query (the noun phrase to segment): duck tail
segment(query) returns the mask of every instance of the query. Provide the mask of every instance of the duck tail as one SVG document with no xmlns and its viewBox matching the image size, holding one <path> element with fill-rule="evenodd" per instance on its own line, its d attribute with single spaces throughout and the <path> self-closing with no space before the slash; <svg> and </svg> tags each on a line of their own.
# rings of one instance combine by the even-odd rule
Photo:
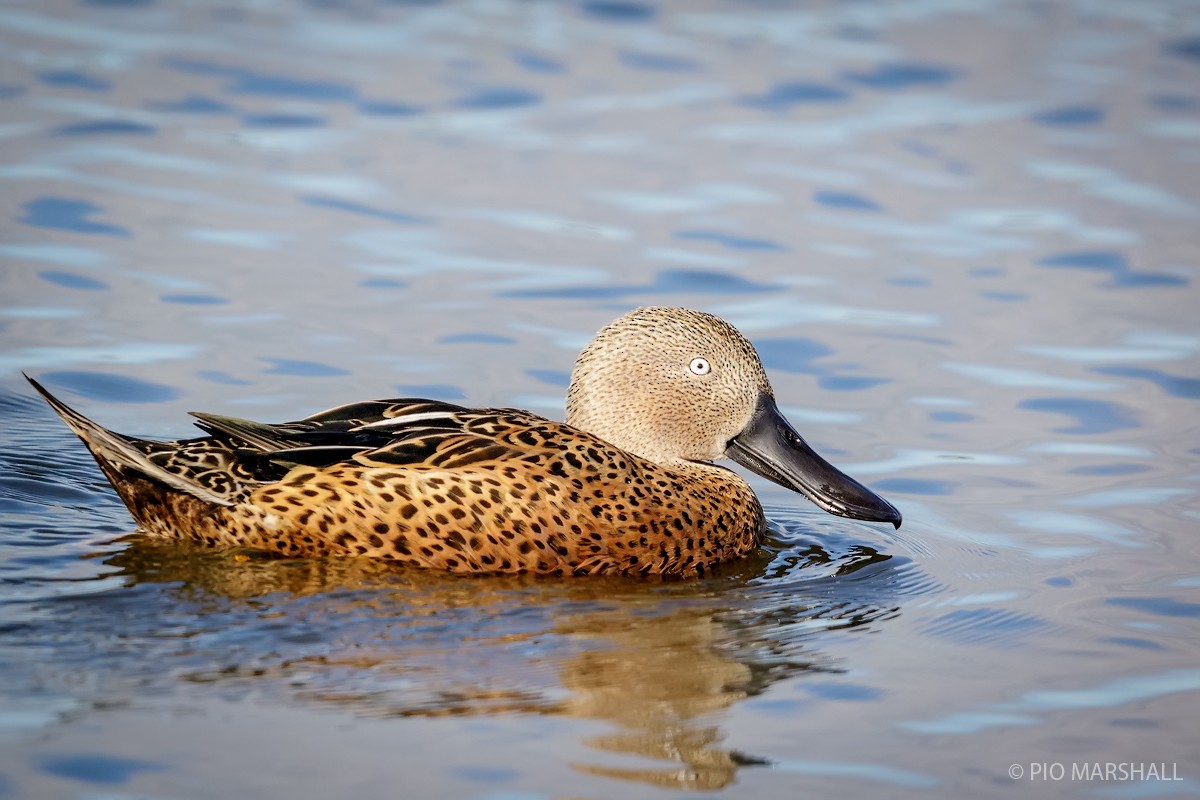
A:
<svg viewBox="0 0 1200 800">
<path fill-rule="evenodd" d="M 105 475 L 129 506 L 130 501 L 126 491 L 131 480 L 130 471 L 138 477 L 152 481 L 210 503 L 227 506 L 232 504 L 229 498 L 218 495 L 179 474 L 169 471 L 150 458 L 151 448 L 138 447 L 151 443 L 118 434 L 103 427 L 78 412 L 56 397 L 29 375 L 21 373 L 68 426 L 86 445 Z"/>
</svg>

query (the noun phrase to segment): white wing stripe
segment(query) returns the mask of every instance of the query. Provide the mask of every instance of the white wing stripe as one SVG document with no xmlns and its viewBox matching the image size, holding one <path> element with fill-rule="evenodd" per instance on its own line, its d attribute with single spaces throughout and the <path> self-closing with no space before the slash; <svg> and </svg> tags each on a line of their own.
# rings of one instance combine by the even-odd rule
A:
<svg viewBox="0 0 1200 800">
<path fill-rule="evenodd" d="M 410 414 L 379 420 L 356 427 L 351 430 L 361 430 L 371 428 L 385 428 L 410 424 L 427 420 L 451 418 L 457 412 L 443 411 Z"/>
</svg>

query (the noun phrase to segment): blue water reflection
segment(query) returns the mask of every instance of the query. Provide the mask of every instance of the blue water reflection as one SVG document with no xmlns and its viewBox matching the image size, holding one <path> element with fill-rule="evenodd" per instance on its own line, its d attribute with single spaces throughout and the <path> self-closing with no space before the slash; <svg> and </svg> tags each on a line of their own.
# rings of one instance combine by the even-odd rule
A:
<svg viewBox="0 0 1200 800">
<path fill-rule="evenodd" d="M 147 124 L 123 120 L 99 120 L 91 122 L 85 122 L 63 125 L 54 129 L 53 134 L 61 136 L 96 136 L 119 135 L 148 136 L 159 132 L 156 128 Z"/>
<path fill-rule="evenodd" d="M 235 108 L 231 105 L 203 95 L 190 94 L 177 101 L 158 101 L 147 104 L 149 109 L 170 113 L 207 114 L 220 115 L 226 115 L 236 113 Z"/>
<path fill-rule="evenodd" d="M 863 211 L 883 211 L 882 207 L 877 203 L 863 196 L 849 192 L 827 191 L 819 191 L 814 194 L 813 198 L 815 202 L 821 205 L 833 208 Z"/>
<path fill-rule="evenodd" d="M 1088 435 L 1141 427 L 1139 422 L 1129 410 L 1116 403 L 1086 398 L 1070 397 L 1042 397 L 1026 399 L 1018 404 L 1019 408 L 1036 411 L 1062 414 L 1073 417 L 1078 423 L 1072 426 L 1054 428 L 1055 432 L 1077 435 Z"/>
<path fill-rule="evenodd" d="M 83 398 L 109 402 L 138 403 L 159 403 L 179 397 L 182 393 L 176 388 L 158 383 L 136 379 L 118 374 L 87 371 L 72 371 L 63 370 L 44 373 L 39 376 L 50 386 L 64 388 Z"/>
<path fill-rule="evenodd" d="M 527 50 L 517 50 L 511 54 L 514 62 L 526 70 L 537 73 L 550 74 L 560 74 L 568 71 L 566 64 L 562 61 L 543 54 Z"/>
<path fill-rule="evenodd" d="M 951 67 L 928 63 L 914 63 L 903 63 L 880 64 L 872 70 L 864 72 L 849 72 L 844 75 L 849 80 L 876 90 L 895 91 L 927 86 L 941 86 L 957 80 L 962 76 L 962 71 Z"/>
<path fill-rule="evenodd" d="M 1050 109 L 1033 115 L 1032 120 L 1037 123 L 1050 126 L 1060 126 L 1067 127 L 1092 125 L 1102 123 L 1105 117 L 1105 112 L 1101 107 L 1083 105 L 1085 106 L 1069 106 Z"/>
<path fill-rule="evenodd" d="M 303 79 L 288 75 L 263 73 L 251 69 L 217 63 L 205 60 L 180 57 L 170 57 L 162 64 L 167 68 L 190 74 L 221 77 L 230 79 L 222 90 L 235 95 L 259 95 L 285 99 L 299 99 L 321 102 L 347 102 L 357 99 L 356 90 L 351 86 L 340 82 Z"/>
<path fill-rule="evenodd" d="M 1111 366 L 1109 367 L 1097 367 L 1093 371 L 1103 374 L 1149 381 L 1155 384 L 1163 391 L 1175 397 L 1194 399 L 1200 399 L 1200 378 L 1195 378 L 1179 375 L 1174 375 L 1161 370 L 1143 367 L 1121 366 Z"/>
<path fill-rule="evenodd" d="M 108 289 L 108 285 L 102 281 L 74 273 L 62 271 L 49 270 L 37 273 L 40 278 L 51 283 L 67 288 L 93 291 Z"/>
<path fill-rule="evenodd" d="M 332 377 L 350 374 L 345 370 L 339 367 L 310 360 L 285 358 L 261 358 L 272 366 L 265 371 L 269 374 L 288 375 L 310 377 Z"/>
<path fill-rule="evenodd" d="M 476 90 L 454 102 L 460 108 L 483 110 L 489 110 L 514 108 L 536 104 L 542 101 L 538 93 L 518 87 L 510 86 L 496 86 Z"/>
<path fill-rule="evenodd" d="M 120 758 L 106 755 L 78 754 L 49 757 L 41 760 L 41 769 L 53 775 L 84 783 L 94 783 L 104 785 L 119 785 L 127 783 L 134 775 L 142 772 L 163 770 L 165 766 L 161 763 L 136 759 Z"/>
<path fill-rule="evenodd" d="M 95 91 L 107 91 L 113 86 L 110 82 L 79 72 L 67 70 L 43 72 L 37 76 L 39 81 L 45 84 L 58 87 L 80 89 Z"/>
<path fill-rule="evenodd" d="M 735 275 L 713 271 L 691 270 L 663 270 L 656 274 L 653 283 L 645 285 L 598 285 L 578 286 L 555 289 L 527 289 L 502 292 L 505 297 L 540 298 L 570 298 L 593 299 L 644 298 L 656 296 L 667 297 L 682 293 L 695 293 L 726 296 L 730 295 L 762 293 L 776 291 L 777 286 L 756 283 Z"/>
<path fill-rule="evenodd" d="M 787 251 L 787 247 L 777 242 L 765 239 L 734 235 L 717 231 L 697 230 L 676 231 L 673 236 L 678 239 L 694 241 L 707 241 L 716 243 L 731 249 L 758 251 Z"/>
<path fill-rule="evenodd" d="M 130 231 L 119 226 L 95 222 L 87 218 L 102 211 L 100 207 L 84 200 L 50 197 L 42 197 L 24 204 L 24 215 L 19 221 L 36 227 L 55 228 L 78 233 L 109 235 L 127 237 L 131 235 Z"/>
<path fill-rule="evenodd" d="M 1132 270 L 1125 256 L 1121 253 L 1110 251 L 1081 251 L 1062 253 L 1044 258 L 1038 263 L 1048 267 L 1062 267 L 1107 272 L 1112 274 L 1112 287 L 1139 287 L 1159 285 L 1184 286 L 1190 282 L 1184 276 L 1160 273 L 1149 273 Z"/>
<path fill-rule="evenodd" d="M 420 224 L 428 221 L 421 217 L 401 212 L 373 207 L 354 201 L 333 197 L 309 195 L 300 197 L 300 201 L 311 206 L 342 211 L 353 214 L 381 219 L 391 222 L 406 224 Z"/>
<path fill-rule="evenodd" d="M 657 13 L 656 9 L 651 5 L 633 2 L 627 2 L 620 0 L 590 0 L 580 4 L 580 9 L 585 13 L 605 21 L 616 22 L 645 22 L 654 18 Z"/>
<path fill-rule="evenodd" d="M 762 95 L 744 97 L 745 104 L 772 110 L 786 110 L 795 105 L 814 103 L 833 103 L 846 101 L 852 96 L 847 91 L 826 84 L 792 81 L 788 81 L 774 85 Z"/>
</svg>

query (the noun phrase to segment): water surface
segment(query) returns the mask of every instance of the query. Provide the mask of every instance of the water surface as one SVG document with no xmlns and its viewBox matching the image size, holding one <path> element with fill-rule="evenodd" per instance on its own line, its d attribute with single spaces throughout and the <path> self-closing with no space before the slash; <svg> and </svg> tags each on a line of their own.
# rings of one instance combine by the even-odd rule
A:
<svg viewBox="0 0 1200 800">
<path fill-rule="evenodd" d="M 1033 4 L 965 0 L 904 3 L 259 3 L 244 5 L 53 1 L 0 8 L 0 177 L 5 187 L 0 226 L 0 797 L 145 798 L 389 796 L 537 800 L 554 797 L 1188 797 L 1200 793 L 1195 721 L 1200 705 L 1200 588 L 1198 230 L 1200 223 L 1200 15 L 1192 2 Z M 474 405 L 518 405 L 558 418 L 573 358 L 596 329 L 633 305 L 690 304 L 726 316 L 758 344 L 783 409 L 820 452 L 894 501 L 906 515 L 902 530 L 833 518 L 756 478 L 772 527 L 763 552 L 702 582 L 456 578 L 366 562 L 278 562 L 144 540 L 78 443 L 22 381 L 26 369 L 107 426 L 147 436 L 187 436 L 190 409 L 284 421 L 356 398 L 422 395 Z M 1102 761 L 1169 769 L 1140 779 L 1071 779 L 1073 765 Z M 1059 764 L 1064 780 L 1037 780 L 1034 769 Z"/>
</svg>

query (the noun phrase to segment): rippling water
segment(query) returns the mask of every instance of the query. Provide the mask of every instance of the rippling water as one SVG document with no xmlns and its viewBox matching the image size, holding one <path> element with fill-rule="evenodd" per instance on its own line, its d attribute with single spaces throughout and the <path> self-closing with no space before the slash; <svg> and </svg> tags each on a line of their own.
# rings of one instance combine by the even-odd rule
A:
<svg viewBox="0 0 1200 800">
<path fill-rule="evenodd" d="M 1200 595 L 1198 229 L 1200 210 L 1200 11 L 1187 0 L 1027 3 L 945 0 L 886 3 L 397 2 L 178 4 L 148 0 L 57 0 L 0 7 L 0 179 L 5 185 L 0 241 L 0 797 L 140 798 L 392 796 L 504 800 L 614 796 L 1164 797 L 1199 795 Z M 369 563 L 272 561 L 143 540 L 81 446 L 19 378 L 26 369 L 114 430 L 160 437 L 185 435 L 190 408 L 283 421 L 352 399 L 419 394 L 476 405 L 519 405 L 559 418 L 573 356 L 597 328 L 632 305 L 691 304 L 724 315 L 756 341 L 785 412 L 822 453 L 896 502 L 906 516 L 900 531 L 833 518 L 757 478 L 773 532 L 763 552 L 702 582 L 458 578 Z M 1072 770 L 1099 762 L 1141 771 L 1086 780 Z"/>
</svg>

